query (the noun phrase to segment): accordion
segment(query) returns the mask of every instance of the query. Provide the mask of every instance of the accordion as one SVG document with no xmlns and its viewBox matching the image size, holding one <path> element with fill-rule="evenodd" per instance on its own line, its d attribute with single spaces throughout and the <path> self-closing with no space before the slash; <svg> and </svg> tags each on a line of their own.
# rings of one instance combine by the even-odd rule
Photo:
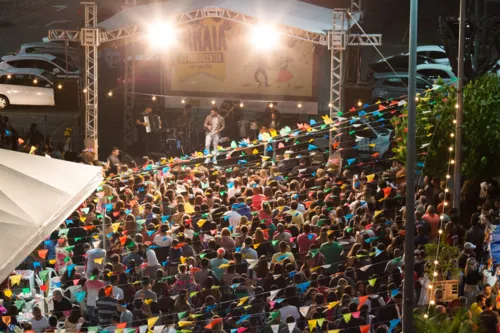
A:
<svg viewBox="0 0 500 333">
<path fill-rule="evenodd" d="M 159 116 L 153 115 L 149 115 L 151 116 L 144 116 L 144 121 L 149 124 L 146 127 L 146 133 L 150 133 L 159 131 L 160 129 L 161 131 L 161 120 Z"/>
</svg>

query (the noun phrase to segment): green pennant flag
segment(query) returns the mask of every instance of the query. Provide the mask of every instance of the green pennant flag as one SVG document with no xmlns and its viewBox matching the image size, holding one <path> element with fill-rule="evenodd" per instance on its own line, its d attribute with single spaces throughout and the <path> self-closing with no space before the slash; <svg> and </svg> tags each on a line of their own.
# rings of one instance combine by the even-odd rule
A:
<svg viewBox="0 0 500 333">
<path fill-rule="evenodd" d="M 317 319 L 317 324 L 321 329 L 323 324 L 323 323 L 325 319 L 326 318 L 321 318 Z"/>
<path fill-rule="evenodd" d="M 21 300 L 17 300 L 16 302 L 15 300 L 15 306 L 16 306 L 18 310 L 22 310 L 23 305 L 24 307 L 25 301 Z"/>
<path fill-rule="evenodd" d="M 204 257 L 208 254 L 204 253 L 199 255 L 201 259 L 206 258 Z"/>
<path fill-rule="evenodd" d="M 62 228 L 64 229 L 60 229 L 58 233 L 58 237 L 61 237 L 63 235 L 67 235 L 67 234 L 69 230 L 68 228 Z"/>
<path fill-rule="evenodd" d="M 350 313 L 345 313 L 347 314 L 343 314 L 343 317 L 346 323 L 348 323 L 351 319 L 352 314 Z"/>
<path fill-rule="evenodd" d="M 192 318 L 196 318 L 204 315 L 202 314 L 191 314 L 190 317 Z"/>
<path fill-rule="evenodd" d="M 181 319 L 186 316 L 187 312 L 188 311 L 182 311 L 184 312 L 179 312 L 178 314 L 178 318 Z"/>
<path fill-rule="evenodd" d="M 81 239 L 82 241 L 82 237 L 75 237 L 74 240 L 76 242 L 80 241 Z"/>
<path fill-rule="evenodd" d="M 319 251 L 319 249 L 313 249 L 309 251 L 312 255 L 312 257 L 315 257 Z"/>
<path fill-rule="evenodd" d="M 87 328 L 88 332 L 98 332 L 99 330 L 100 329 L 96 326 L 92 326 L 94 327 L 89 327 Z"/>
<path fill-rule="evenodd" d="M 70 261 L 72 259 L 70 257 L 66 257 L 65 259 L 64 257 L 64 262 L 66 263 Z"/>
<path fill-rule="evenodd" d="M 39 272 L 39 277 L 41 278 L 43 282 L 46 282 L 47 278 L 47 276 L 49 272 L 48 270 L 43 270 Z"/>
<path fill-rule="evenodd" d="M 279 242 L 279 240 L 273 240 L 272 243 L 273 246 L 276 246 Z"/>
<path fill-rule="evenodd" d="M 377 278 L 372 279 L 368 280 L 370 286 L 375 286 L 375 284 L 377 280 Z"/>
<path fill-rule="evenodd" d="M 196 296 L 195 295 L 199 292 L 195 291 L 190 293 L 190 297 Z"/>
<path fill-rule="evenodd" d="M 71 252 L 74 248 L 76 246 L 72 245 L 74 246 L 66 246 L 65 249 L 67 252 Z"/>
<path fill-rule="evenodd" d="M 280 312 L 278 311 L 274 311 L 270 313 L 270 316 L 272 320 L 273 320 L 280 316 Z"/>
<path fill-rule="evenodd" d="M 337 112 L 337 116 L 342 116 L 343 114 L 343 112 L 339 111 Z"/>
<path fill-rule="evenodd" d="M 25 294 L 29 294 L 31 291 L 31 289 L 29 288 L 22 288 L 22 293 Z"/>
<path fill-rule="evenodd" d="M 134 242 L 132 242 L 128 244 L 127 247 L 130 248 L 136 245 L 136 243 Z"/>
</svg>

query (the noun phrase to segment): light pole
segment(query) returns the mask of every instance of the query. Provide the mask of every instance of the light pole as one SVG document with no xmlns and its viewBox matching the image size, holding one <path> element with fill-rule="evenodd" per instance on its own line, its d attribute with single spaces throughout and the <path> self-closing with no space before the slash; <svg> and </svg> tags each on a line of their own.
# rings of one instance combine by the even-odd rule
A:
<svg viewBox="0 0 500 333">
<path fill-rule="evenodd" d="M 403 332 L 413 332 L 414 286 L 414 253 L 415 221 L 414 217 L 415 199 L 415 170 L 416 138 L 416 69 L 418 18 L 418 0 L 411 0 L 410 8 L 409 47 L 409 68 L 408 73 L 409 77 L 408 94 L 408 130 L 407 145 L 406 168 L 406 222 L 405 231 L 406 229 L 404 250 L 405 256 L 404 265 L 403 306 Z"/>
<path fill-rule="evenodd" d="M 464 68 L 465 26 L 465 0 L 460 0 L 460 7 L 459 30 L 458 66 L 458 70 L 457 95 L 456 122 L 455 145 L 455 163 L 454 174 L 453 207 L 460 211 L 461 172 L 462 158 L 462 133 L 463 111 L 463 97 L 464 75 Z"/>
</svg>

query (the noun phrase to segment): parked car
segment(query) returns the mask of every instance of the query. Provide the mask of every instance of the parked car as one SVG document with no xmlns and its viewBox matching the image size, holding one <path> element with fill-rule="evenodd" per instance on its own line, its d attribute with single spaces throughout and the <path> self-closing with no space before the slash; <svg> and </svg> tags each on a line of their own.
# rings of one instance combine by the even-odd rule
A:
<svg viewBox="0 0 500 333">
<path fill-rule="evenodd" d="M 417 46 L 417 55 L 419 56 L 423 56 L 428 57 L 434 60 L 436 63 L 446 65 L 450 65 L 449 59 L 443 46 L 435 45 L 425 45 L 421 46 Z M 405 53 L 405 55 L 409 55 L 409 53 Z"/>
<path fill-rule="evenodd" d="M 426 77 L 431 81 L 436 81 L 440 78 L 447 84 L 453 84 L 456 80 L 456 76 L 453 72 L 451 66 L 440 64 L 422 64 L 417 66 L 417 73 L 422 75 Z"/>
<path fill-rule="evenodd" d="M 31 68 L 14 68 L 7 71 L 0 71 L 0 109 L 4 109 L 10 105 L 27 105 L 50 106 L 55 106 L 54 87 L 55 77 L 50 73 L 41 69 Z"/>
<path fill-rule="evenodd" d="M 409 56 L 404 54 L 398 54 L 380 60 L 375 63 L 369 65 L 368 76 L 369 79 L 373 78 L 374 74 L 377 73 L 394 72 L 392 71 L 400 72 L 408 70 L 409 64 Z M 424 64 L 435 64 L 436 62 L 432 59 L 428 57 L 422 56 L 417 56 L 417 65 Z"/>
<path fill-rule="evenodd" d="M 47 43 L 52 43 L 62 45 L 66 45 L 66 41 L 62 40 L 49 40 L 48 37 L 43 37 L 42 40 L 42 42 Z M 77 48 L 81 47 L 81 42 L 79 41 L 68 41 L 68 46 L 70 47 Z"/>
<path fill-rule="evenodd" d="M 34 43 L 25 43 L 21 45 L 19 49 L 16 53 L 17 55 L 28 54 L 47 54 L 55 56 L 61 59 L 68 59 L 68 62 L 78 66 L 80 61 L 80 50 L 76 48 L 71 47 L 67 47 L 63 44 L 59 43 L 41 42 L 36 42 Z"/>
<path fill-rule="evenodd" d="M 398 73 L 382 73 L 375 76 L 375 81 L 374 88 L 372 92 L 372 100 L 375 102 L 379 100 L 383 101 L 392 98 L 397 98 L 408 94 L 408 72 L 400 72 Z M 417 74 L 416 82 L 417 84 L 417 93 L 423 93 L 427 89 L 432 88 L 433 83 L 424 76 Z"/>
<path fill-rule="evenodd" d="M 53 55 L 43 54 L 23 54 L 21 55 L 17 55 L 5 56 L 1 58 L 0 66 L 0 70 L 9 70 L 15 68 L 37 68 L 54 74 L 59 77 L 72 78 L 79 78 L 80 72 L 78 68 Z M 66 73 L 66 67 L 68 70 Z"/>
</svg>

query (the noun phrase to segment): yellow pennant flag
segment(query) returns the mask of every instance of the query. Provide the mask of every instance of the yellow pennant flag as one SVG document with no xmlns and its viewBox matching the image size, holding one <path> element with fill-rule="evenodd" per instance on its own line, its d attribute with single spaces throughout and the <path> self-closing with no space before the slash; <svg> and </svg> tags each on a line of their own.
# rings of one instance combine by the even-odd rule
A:
<svg viewBox="0 0 500 333">
<path fill-rule="evenodd" d="M 324 121 L 325 124 L 328 125 L 333 124 L 333 120 L 328 116 L 330 115 L 326 115 L 322 117 Z"/>
<path fill-rule="evenodd" d="M 367 179 L 368 182 L 374 181 L 373 180 L 375 176 L 375 174 L 369 174 L 371 175 L 366 175 Z"/>
<path fill-rule="evenodd" d="M 374 216 L 374 218 L 383 213 L 383 210 L 377 210 L 379 211 L 375 211 Z"/>
<path fill-rule="evenodd" d="M 8 289 L 4 289 L 4 296 L 10 298 L 13 294 L 12 290 Z"/>
<path fill-rule="evenodd" d="M 259 247 L 260 243 L 255 244 L 253 245 L 254 249 L 257 249 Z"/>
<path fill-rule="evenodd" d="M 55 259 L 52 259 L 48 261 L 49 263 L 49 264 L 53 265 L 57 262 L 56 261 Z"/>
<path fill-rule="evenodd" d="M 329 330 L 328 333 L 340 333 L 340 330 L 338 329 L 334 329 L 336 330 Z"/>
<path fill-rule="evenodd" d="M 123 329 L 119 328 L 121 329 L 116 328 L 118 329 L 115 329 L 114 333 L 122 333 L 123 331 Z"/>
<path fill-rule="evenodd" d="M 316 328 L 317 324 L 317 320 L 313 319 L 312 320 L 308 320 L 308 323 L 310 331 L 312 332 L 312 330 Z"/>
<path fill-rule="evenodd" d="M 181 264 L 185 264 L 187 258 L 182 256 L 181 255 L 180 262 L 181 260 Z"/>
<path fill-rule="evenodd" d="M 242 306 L 249 298 L 249 296 L 248 296 L 241 298 L 237 306 Z"/>
<path fill-rule="evenodd" d="M 200 228 L 208 221 L 205 219 L 200 219 L 197 223 L 197 224 Z"/>
<path fill-rule="evenodd" d="M 147 299 L 143 302 L 147 305 L 148 305 L 152 303 L 153 299 Z"/>
<path fill-rule="evenodd" d="M 114 223 L 112 224 L 112 228 L 114 232 L 117 232 L 120 226 L 120 225 L 119 221 L 118 223 Z"/>
<path fill-rule="evenodd" d="M 375 286 L 377 279 L 378 278 L 376 278 L 368 280 L 370 286 Z"/>
<path fill-rule="evenodd" d="M 259 153 L 258 149 L 254 149 L 252 152 L 252 154 L 256 155 L 257 154 Z"/>
<path fill-rule="evenodd" d="M 328 310 L 332 309 L 340 303 L 339 301 L 332 301 L 334 302 L 330 302 L 328 305 Z"/>
<path fill-rule="evenodd" d="M 148 328 L 150 328 L 156 323 L 159 318 L 160 317 L 154 317 L 152 318 L 148 318 Z"/>
<path fill-rule="evenodd" d="M 277 136 L 278 135 L 275 129 L 271 129 L 270 132 L 271 137 L 273 138 Z"/>
<path fill-rule="evenodd" d="M 179 321 L 178 323 L 179 327 L 183 327 L 186 326 L 191 325 L 194 323 L 191 321 Z"/>
<path fill-rule="evenodd" d="M 346 323 L 347 323 L 351 320 L 352 314 L 353 313 L 345 313 L 347 314 L 343 314 L 343 317 Z"/>
<path fill-rule="evenodd" d="M 377 145 L 373 143 L 368 145 L 370 146 L 368 147 L 374 147 Z"/>
<path fill-rule="evenodd" d="M 228 264 L 221 264 L 219 267 L 219 269 L 224 269 L 230 267 L 230 265 Z"/>
<path fill-rule="evenodd" d="M 313 267 L 309 270 L 312 272 L 313 272 L 319 269 L 320 268 L 322 267 L 320 266 L 316 266 L 318 267 Z"/>
<path fill-rule="evenodd" d="M 19 274 L 17 275 L 10 276 L 10 281 L 12 286 L 19 285 L 20 285 L 21 280 L 23 275 Z"/>
<path fill-rule="evenodd" d="M 217 174 L 218 176 L 218 171 L 217 170 L 213 172 L 212 175 L 216 176 Z"/>
<path fill-rule="evenodd" d="M 95 257 L 94 262 L 98 264 L 102 264 L 104 259 L 105 258 L 96 258 Z"/>
</svg>

